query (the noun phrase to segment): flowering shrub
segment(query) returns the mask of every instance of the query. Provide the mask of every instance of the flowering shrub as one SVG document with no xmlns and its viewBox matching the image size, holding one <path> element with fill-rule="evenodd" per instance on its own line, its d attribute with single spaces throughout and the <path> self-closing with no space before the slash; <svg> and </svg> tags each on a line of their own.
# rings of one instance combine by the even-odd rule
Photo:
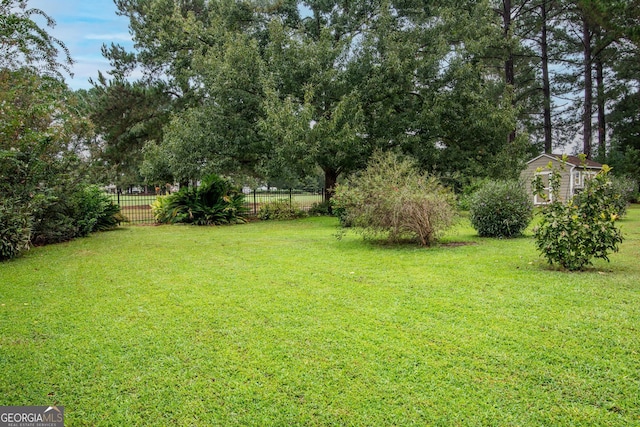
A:
<svg viewBox="0 0 640 427">
<path fill-rule="evenodd" d="M 517 181 L 490 181 L 483 184 L 470 198 L 470 221 L 480 236 L 485 237 L 511 237 L 520 235 L 529 224 L 532 218 L 533 204 L 522 183 Z"/>
<path fill-rule="evenodd" d="M 605 165 L 600 173 L 586 183 L 584 190 L 580 193 L 579 204 L 573 198 L 566 202 L 554 201 L 543 208 L 540 224 L 534 230 L 536 246 L 550 264 L 556 263 L 568 270 L 581 270 L 592 263 L 592 258 L 600 258 L 609 261 L 608 253 L 618 251 L 618 246 L 622 241 L 622 234 L 615 224 L 618 217 L 618 209 L 614 202 L 616 197 L 610 191 L 612 185 L 609 176 L 610 168 Z M 551 174 L 550 184 L 552 191 L 558 192 L 560 187 L 560 172 Z M 532 182 L 534 190 L 541 195 L 543 185 L 539 177 Z"/>
</svg>

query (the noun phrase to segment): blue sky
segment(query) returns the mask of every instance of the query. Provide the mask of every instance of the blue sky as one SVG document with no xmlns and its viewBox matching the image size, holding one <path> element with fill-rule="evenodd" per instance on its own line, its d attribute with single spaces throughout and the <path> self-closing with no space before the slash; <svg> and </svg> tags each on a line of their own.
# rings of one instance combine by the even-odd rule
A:
<svg viewBox="0 0 640 427">
<path fill-rule="evenodd" d="M 108 71 L 110 67 L 108 61 L 103 58 L 101 52 L 101 47 L 104 43 L 108 45 L 112 42 L 123 45 L 129 50 L 134 47 L 128 29 L 128 18 L 116 16 L 116 7 L 112 0 L 28 0 L 28 7 L 41 9 L 56 21 L 56 25 L 54 29 L 46 28 L 49 33 L 63 42 L 69 49 L 75 63 L 72 69 L 74 77 L 65 76 L 67 83 L 72 89 L 91 88 L 88 78 L 96 78 L 99 70 Z M 44 21 L 37 20 L 39 24 L 44 25 Z"/>
</svg>

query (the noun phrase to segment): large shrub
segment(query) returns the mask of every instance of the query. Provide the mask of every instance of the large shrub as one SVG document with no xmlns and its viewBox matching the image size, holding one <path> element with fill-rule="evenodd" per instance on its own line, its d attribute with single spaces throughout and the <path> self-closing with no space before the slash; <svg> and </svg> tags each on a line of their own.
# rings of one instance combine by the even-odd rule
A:
<svg viewBox="0 0 640 427">
<path fill-rule="evenodd" d="M 12 200 L 0 197 L 0 261 L 12 258 L 16 256 L 21 252 L 29 248 L 31 233 L 31 217 L 27 208 L 18 205 Z"/>
<path fill-rule="evenodd" d="M 79 185 L 62 190 L 52 188 L 40 194 L 31 201 L 33 219 L 32 242 L 37 245 L 41 245 L 61 242 L 85 236 L 92 232 L 112 229 L 125 219 L 120 212 L 120 207 L 112 201 L 110 197 L 98 187 L 93 185 Z"/>
<path fill-rule="evenodd" d="M 245 222 L 243 216 L 245 212 L 244 203 L 244 195 L 233 186 L 231 182 L 216 175 L 210 175 L 204 179 L 198 188 L 183 188 L 179 192 L 157 198 L 152 205 L 152 210 L 157 223 L 185 223 L 199 225 L 215 225 Z"/>
<path fill-rule="evenodd" d="M 615 224 L 618 217 L 618 208 L 614 202 L 616 198 L 610 191 L 609 167 L 605 165 L 600 173 L 586 183 L 577 203 L 573 198 L 565 202 L 557 200 L 543 207 L 539 224 L 534 230 L 536 246 L 550 264 L 556 263 L 568 270 L 581 270 L 592 263 L 593 257 L 608 260 L 608 254 L 618 250 L 618 246 L 622 241 L 622 234 Z M 553 192 L 559 192 L 561 173 L 551 173 L 550 184 Z M 534 191 L 543 193 L 543 185 L 538 176 L 533 183 Z"/>
<path fill-rule="evenodd" d="M 504 238 L 520 235 L 529 224 L 532 218 L 533 204 L 523 184 L 518 181 L 487 181 L 470 197 L 470 221 L 480 236 L 485 237 L 497 237 Z"/>
<path fill-rule="evenodd" d="M 333 201 L 336 211 L 341 212 L 342 223 L 351 224 L 366 237 L 384 236 L 394 243 L 408 237 L 425 246 L 431 245 L 453 221 L 455 217 L 455 196 L 436 179 L 420 172 L 414 162 L 407 159 L 403 160 L 391 153 L 384 154 L 379 152 L 372 156 L 365 171 L 351 177 L 346 184 L 337 186 Z"/>
</svg>

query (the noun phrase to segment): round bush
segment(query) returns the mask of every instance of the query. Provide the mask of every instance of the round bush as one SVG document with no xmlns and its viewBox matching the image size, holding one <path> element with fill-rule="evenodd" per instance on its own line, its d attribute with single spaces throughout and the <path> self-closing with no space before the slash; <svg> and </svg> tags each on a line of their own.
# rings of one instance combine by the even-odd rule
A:
<svg viewBox="0 0 640 427">
<path fill-rule="evenodd" d="M 520 235 L 529 224 L 532 218 L 533 207 L 532 200 L 528 195 L 523 184 L 517 181 L 493 181 L 485 183 L 470 199 L 470 219 L 473 226 L 481 237 L 498 237 L 502 238 Z"/>
</svg>

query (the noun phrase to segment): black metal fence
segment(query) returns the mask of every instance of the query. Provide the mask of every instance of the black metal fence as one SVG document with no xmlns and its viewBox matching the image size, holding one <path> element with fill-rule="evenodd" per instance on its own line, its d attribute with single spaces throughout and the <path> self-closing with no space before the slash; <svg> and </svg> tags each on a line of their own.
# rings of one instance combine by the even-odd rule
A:
<svg viewBox="0 0 640 427">
<path fill-rule="evenodd" d="M 320 203 L 324 201 L 324 191 L 312 192 L 298 190 L 289 189 L 285 190 L 280 190 L 264 191 L 254 190 L 250 192 L 245 192 L 245 206 L 248 217 L 257 217 L 261 206 L 271 202 L 282 201 L 289 203 L 293 207 L 307 211 L 315 204 Z M 126 218 L 128 223 L 136 224 L 153 223 L 154 221 L 151 205 L 159 196 L 154 193 L 136 192 L 129 193 L 118 192 L 109 194 L 113 201 L 121 207 L 121 211 Z"/>
</svg>

